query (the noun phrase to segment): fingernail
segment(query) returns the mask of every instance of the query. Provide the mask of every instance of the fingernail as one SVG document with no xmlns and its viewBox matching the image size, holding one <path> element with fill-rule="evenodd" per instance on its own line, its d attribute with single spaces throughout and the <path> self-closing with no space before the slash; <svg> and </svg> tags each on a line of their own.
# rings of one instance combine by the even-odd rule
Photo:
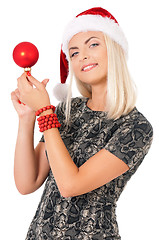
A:
<svg viewBox="0 0 159 240">
<path fill-rule="evenodd" d="M 21 104 L 21 102 L 22 101 L 18 100 L 19 104 Z"/>
<path fill-rule="evenodd" d="M 30 76 L 31 76 L 30 72 L 28 70 L 27 75 Z"/>
<path fill-rule="evenodd" d="M 23 103 L 23 105 L 27 105 L 25 104 Z"/>
</svg>

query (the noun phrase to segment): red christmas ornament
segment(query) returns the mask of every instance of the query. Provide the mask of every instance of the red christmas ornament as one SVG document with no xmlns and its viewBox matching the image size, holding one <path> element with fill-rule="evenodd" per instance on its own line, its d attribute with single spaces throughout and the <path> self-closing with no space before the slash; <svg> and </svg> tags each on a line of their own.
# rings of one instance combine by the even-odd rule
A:
<svg viewBox="0 0 159 240">
<path fill-rule="evenodd" d="M 32 66 L 37 62 L 39 57 L 39 53 L 37 47 L 33 44 L 29 42 L 21 42 L 14 48 L 13 53 L 13 58 L 15 62 L 17 65 L 26 69 L 26 71 L 29 71 Z"/>
<path fill-rule="evenodd" d="M 29 71 L 31 71 L 31 67 L 37 62 L 39 57 L 39 53 L 37 47 L 33 44 L 29 42 L 21 42 L 14 48 L 13 53 L 13 59 L 15 63 L 19 66 L 24 68 L 28 75 L 30 74 Z M 19 100 L 18 101 L 21 105 L 21 101 Z M 25 105 L 24 102 L 23 104 Z"/>
</svg>

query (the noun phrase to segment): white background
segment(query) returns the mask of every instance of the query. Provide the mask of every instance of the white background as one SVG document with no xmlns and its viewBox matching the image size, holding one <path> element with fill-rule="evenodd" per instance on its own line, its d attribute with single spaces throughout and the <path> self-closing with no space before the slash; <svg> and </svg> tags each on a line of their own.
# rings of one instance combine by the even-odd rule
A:
<svg viewBox="0 0 159 240">
<path fill-rule="evenodd" d="M 157 194 L 158 190 L 158 174 L 159 168 L 158 159 L 159 137 L 159 112 L 158 108 L 159 102 L 159 76 L 158 72 L 159 68 L 159 42 L 158 25 L 159 21 L 158 8 L 158 1 L 154 0 L 149 1 L 141 0 L 135 0 L 131 1 L 123 0 L 92 0 L 68 1 L 60 0 L 56 1 L 50 0 L 29 0 L 25 1 L 21 0 L 6 0 L 0 2 L 0 66 L 1 70 L 0 85 L 1 136 L 0 141 L 1 154 L 0 183 L 0 238 L 4 240 L 8 240 L 12 239 L 21 240 L 25 239 L 28 228 L 37 208 L 43 190 L 43 186 L 33 194 L 25 195 L 20 195 L 15 186 L 13 172 L 14 153 L 17 135 L 18 125 L 18 116 L 12 104 L 10 93 L 17 88 L 17 78 L 23 73 L 23 69 L 17 66 L 12 59 L 12 53 L 15 46 L 22 41 L 30 41 L 36 45 L 40 54 L 39 60 L 32 70 L 32 75 L 41 81 L 45 78 L 50 78 L 47 88 L 51 99 L 51 103 L 56 106 L 58 102 L 52 95 L 52 88 L 60 81 L 59 60 L 62 35 L 66 23 L 79 13 L 89 8 L 99 6 L 104 8 L 111 12 L 118 21 L 126 36 L 129 44 L 129 56 L 128 65 L 132 76 L 138 88 L 138 98 L 136 106 L 152 124 L 154 131 L 154 140 L 151 149 L 136 173 L 128 183 L 118 202 L 117 216 L 120 234 L 123 240 L 142 240 L 157 239 L 158 233 L 159 198 Z M 34 144 L 37 145 L 41 135 L 36 122 Z M 80 96 L 74 84 L 73 89 L 73 97 Z"/>
</svg>

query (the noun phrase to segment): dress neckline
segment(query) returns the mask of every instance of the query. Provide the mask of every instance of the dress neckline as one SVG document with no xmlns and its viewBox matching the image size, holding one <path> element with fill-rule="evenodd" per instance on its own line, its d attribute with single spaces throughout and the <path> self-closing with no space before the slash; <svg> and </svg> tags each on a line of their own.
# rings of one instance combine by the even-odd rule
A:
<svg viewBox="0 0 159 240">
<path fill-rule="evenodd" d="M 106 115 L 107 117 L 108 112 L 104 111 L 97 111 L 93 110 L 87 106 L 87 103 L 89 99 L 88 97 L 83 97 L 84 103 L 84 107 L 85 111 L 89 112 L 94 113 L 97 115 L 99 114 Z M 124 117 L 129 118 L 130 117 L 134 114 L 138 112 L 137 108 L 136 107 L 135 105 L 134 108 L 127 114 L 120 117 L 121 118 L 126 118 Z"/>
<path fill-rule="evenodd" d="M 106 113 L 107 115 L 107 112 L 105 111 L 101 111 L 93 110 L 87 106 L 87 103 L 89 99 L 88 97 L 84 97 L 84 101 L 85 109 L 88 111 L 98 113 Z"/>
</svg>

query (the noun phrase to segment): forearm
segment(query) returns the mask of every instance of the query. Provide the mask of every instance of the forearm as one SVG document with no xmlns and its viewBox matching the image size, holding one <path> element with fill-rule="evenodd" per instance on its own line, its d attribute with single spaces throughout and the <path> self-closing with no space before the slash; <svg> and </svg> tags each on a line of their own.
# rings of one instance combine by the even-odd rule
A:
<svg viewBox="0 0 159 240">
<path fill-rule="evenodd" d="M 72 182 L 74 178 L 78 172 L 78 168 L 73 161 L 61 137 L 58 128 L 52 128 L 48 130 L 43 132 L 44 134 L 45 142 L 49 161 L 51 169 L 55 178 L 58 187 L 61 194 L 66 197 L 68 192 L 71 188 Z M 49 112 L 48 110 L 48 114 L 52 112 L 51 111 Z"/>
<path fill-rule="evenodd" d="M 14 161 L 14 176 L 16 185 L 18 189 L 21 193 L 25 193 L 35 181 L 37 177 L 38 171 L 37 163 L 35 158 L 34 145 L 34 134 L 35 118 L 33 118 L 28 120 L 20 119 L 19 120 L 18 134 L 16 143 Z"/>
</svg>

